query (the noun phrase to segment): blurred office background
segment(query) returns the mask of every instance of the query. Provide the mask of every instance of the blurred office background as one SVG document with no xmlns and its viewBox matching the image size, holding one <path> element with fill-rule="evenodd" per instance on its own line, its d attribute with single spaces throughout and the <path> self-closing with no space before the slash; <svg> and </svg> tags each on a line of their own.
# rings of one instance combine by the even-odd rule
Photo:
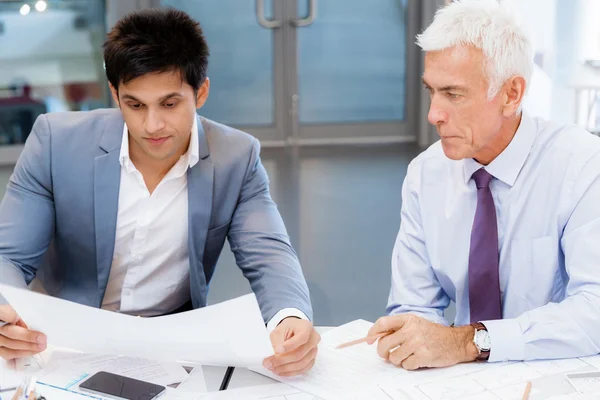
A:
<svg viewBox="0 0 600 400">
<path fill-rule="evenodd" d="M 304 269 L 311 292 L 317 325 L 337 325 L 356 318 L 374 320 L 384 312 L 390 283 L 390 257 L 400 221 L 401 187 L 409 161 L 438 137 L 427 121 L 428 94 L 421 89 L 422 55 L 414 43 L 414 36 L 428 24 L 443 0 L 55 0 L 36 1 L 0 0 L 0 197 L 4 194 L 5 186 L 35 118 L 45 112 L 92 109 L 112 106 L 104 73 L 101 48 L 106 32 L 123 14 L 140 8 L 170 6 L 185 10 L 202 23 L 211 51 L 210 63 L 211 95 L 201 115 L 252 133 L 263 143 L 263 161 L 270 175 L 272 193 L 279 206 Z M 582 126 L 594 133 L 600 133 L 600 9 L 600 0 L 516 0 L 531 30 L 536 44 L 536 68 L 525 109 L 532 114 Z M 209 302 L 218 302 L 250 291 L 227 245 L 210 288 Z"/>
</svg>

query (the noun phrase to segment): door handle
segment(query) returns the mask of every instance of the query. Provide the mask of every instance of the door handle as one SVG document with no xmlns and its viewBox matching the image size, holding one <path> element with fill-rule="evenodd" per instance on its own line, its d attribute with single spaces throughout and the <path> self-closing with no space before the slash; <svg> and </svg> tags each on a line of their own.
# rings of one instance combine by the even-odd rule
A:
<svg viewBox="0 0 600 400">
<path fill-rule="evenodd" d="M 259 24 L 265 28 L 270 29 L 275 29 L 281 27 L 281 21 L 274 20 L 270 20 L 265 17 L 265 0 L 256 0 L 256 13 L 257 19 Z"/>
<path fill-rule="evenodd" d="M 309 2 L 309 10 L 307 18 L 297 19 L 290 22 L 296 27 L 305 27 L 310 25 L 313 23 L 317 16 L 317 10 L 316 12 L 317 4 L 317 0 L 308 0 Z"/>
</svg>

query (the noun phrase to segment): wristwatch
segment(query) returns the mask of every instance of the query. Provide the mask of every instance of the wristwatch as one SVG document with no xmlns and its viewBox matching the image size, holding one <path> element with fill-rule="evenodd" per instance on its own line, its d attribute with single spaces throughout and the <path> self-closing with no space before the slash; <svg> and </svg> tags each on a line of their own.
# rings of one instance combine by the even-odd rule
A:
<svg viewBox="0 0 600 400">
<path fill-rule="evenodd" d="M 491 339 L 486 327 L 481 322 L 480 322 L 470 324 L 475 329 L 473 341 L 479 353 L 477 360 L 487 361 L 489 359 L 491 348 Z"/>
</svg>

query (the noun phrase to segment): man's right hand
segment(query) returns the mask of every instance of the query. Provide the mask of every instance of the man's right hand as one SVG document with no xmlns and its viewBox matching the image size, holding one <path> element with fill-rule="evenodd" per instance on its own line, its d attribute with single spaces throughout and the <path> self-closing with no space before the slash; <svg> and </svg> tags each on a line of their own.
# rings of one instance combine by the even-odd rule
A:
<svg viewBox="0 0 600 400">
<path fill-rule="evenodd" d="M 28 357 L 46 350 L 46 336 L 39 332 L 35 331 L 29 330 L 27 326 L 19 317 L 11 306 L 7 305 L 0 305 L 0 320 L 9 323 L 0 327 L 0 356 L 6 360 Z"/>
</svg>

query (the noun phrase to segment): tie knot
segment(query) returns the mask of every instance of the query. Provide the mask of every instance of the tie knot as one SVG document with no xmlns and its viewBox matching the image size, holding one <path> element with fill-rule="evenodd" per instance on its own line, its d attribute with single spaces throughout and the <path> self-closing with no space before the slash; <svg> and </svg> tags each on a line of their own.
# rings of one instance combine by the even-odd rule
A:
<svg viewBox="0 0 600 400">
<path fill-rule="evenodd" d="M 478 170 L 472 175 L 472 177 L 476 183 L 477 189 L 488 188 L 493 176 L 483 168 L 482 168 Z"/>
</svg>

